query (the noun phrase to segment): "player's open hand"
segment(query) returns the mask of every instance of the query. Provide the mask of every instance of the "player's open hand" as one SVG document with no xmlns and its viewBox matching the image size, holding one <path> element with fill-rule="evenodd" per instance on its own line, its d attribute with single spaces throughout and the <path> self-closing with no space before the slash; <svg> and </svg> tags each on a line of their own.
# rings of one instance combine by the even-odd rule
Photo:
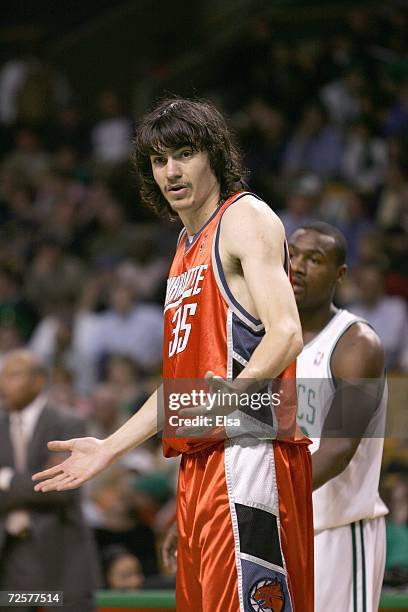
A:
<svg viewBox="0 0 408 612">
<path fill-rule="evenodd" d="M 78 487 L 105 469 L 114 459 L 113 453 L 106 447 L 103 440 L 99 440 L 91 437 L 85 437 L 62 441 L 52 441 L 48 443 L 48 448 L 53 451 L 58 452 L 70 452 L 70 456 L 66 460 L 59 464 L 35 474 L 31 477 L 35 481 L 41 481 L 34 488 L 36 492 L 59 491 L 74 489 Z"/>
<path fill-rule="evenodd" d="M 164 566 L 168 571 L 172 573 L 176 573 L 177 569 L 177 561 L 178 539 L 178 532 L 177 525 L 175 522 L 169 529 L 166 534 L 163 541 L 161 548 L 163 562 Z"/>
</svg>

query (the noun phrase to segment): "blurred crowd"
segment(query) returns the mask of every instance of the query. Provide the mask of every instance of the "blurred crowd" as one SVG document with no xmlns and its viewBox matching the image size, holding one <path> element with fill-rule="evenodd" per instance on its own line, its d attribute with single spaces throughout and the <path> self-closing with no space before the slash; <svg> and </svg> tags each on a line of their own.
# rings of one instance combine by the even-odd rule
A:
<svg viewBox="0 0 408 612">
<path fill-rule="evenodd" d="M 106 437 L 139 408 L 160 379 L 162 328 L 161 301 L 179 227 L 176 223 L 156 219 L 141 205 L 130 158 L 134 128 L 138 119 L 111 88 L 98 93 L 94 113 L 90 113 L 60 69 L 37 56 L 10 57 L 0 68 L 0 362 L 8 351 L 25 346 L 41 356 L 52 370 L 49 394 L 55 404 L 64 405 L 88 421 L 90 435 Z M 334 224 L 344 232 L 349 246 L 349 276 L 336 300 L 373 324 L 385 346 L 387 370 L 401 376 L 408 371 L 408 87 L 408 9 L 388 7 L 351 11 L 335 35 L 328 37 L 323 33 L 288 42 L 275 37 L 273 20 L 265 17 L 250 21 L 238 39 L 228 45 L 214 67 L 214 88 L 200 93 L 213 99 L 228 116 L 242 146 L 251 176 L 249 186 L 279 212 L 288 235 L 305 221 L 318 218 Z M 157 546 L 173 516 L 177 461 L 162 460 L 159 439 L 148 442 L 87 488 L 84 505 L 87 520 L 95 533 L 108 588 L 125 588 L 171 585 L 171 578 L 162 575 Z M 385 478 L 391 506 L 399 495 L 406 506 L 390 514 L 389 524 L 391 583 L 395 582 L 395 566 L 408 583 L 408 558 L 393 551 L 392 543 L 408 537 L 407 487 L 408 459 L 401 458 L 396 477 L 391 452 Z M 403 441 L 397 442 L 395 453 L 405 458 Z"/>
</svg>

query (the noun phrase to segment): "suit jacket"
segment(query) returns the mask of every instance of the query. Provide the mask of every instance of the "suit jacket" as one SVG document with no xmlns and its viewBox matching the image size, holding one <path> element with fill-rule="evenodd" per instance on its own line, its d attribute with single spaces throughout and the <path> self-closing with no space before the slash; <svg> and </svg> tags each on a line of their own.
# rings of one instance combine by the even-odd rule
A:
<svg viewBox="0 0 408 612">
<path fill-rule="evenodd" d="M 27 450 L 27 471 L 23 473 L 16 473 L 11 480 L 9 491 L 0 491 L 0 562 L 5 552 L 4 544 L 6 539 L 5 522 L 8 511 L 15 509 L 23 509 L 29 511 L 32 533 L 31 544 L 35 549 L 38 566 L 29 570 L 44 573 L 47 586 L 50 590 L 63 590 L 65 599 L 84 595 L 100 587 L 99 564 L 92 534 L 85 522 L 81 508 L 79 490 L 39 493 L 34 491 L 31 475 L 45 468 L 52 454 L 47 448 L 47 442 L 51 440 L 63 440 L 86 435 L 84 422 L 64 409 L 51 406 L 48 403 L 40 414 Z M 13 449 L 9 433 L 9 413 L 0 409 L 0 467 L 14 467 Z"/>
</svg>

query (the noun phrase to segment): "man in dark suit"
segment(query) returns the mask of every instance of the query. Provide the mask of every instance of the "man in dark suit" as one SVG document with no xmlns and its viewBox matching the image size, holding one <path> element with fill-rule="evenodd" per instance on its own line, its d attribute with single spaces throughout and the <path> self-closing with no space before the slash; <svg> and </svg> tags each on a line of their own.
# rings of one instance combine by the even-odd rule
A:
<svg viewBox="0 0 408 612">
<path fill-rule="evenodd" d="M 80 505 L 80 497 L 77 491 L 53 492 L 44 495 L 33 490 L 31 476 L 34 472 L 61 461 L 63 457 L 52 459 L 45 443 L 51 439 L 68 439 L 85 435 L 84 422 L 68 412 L 49 405 L 46 394 L 47 376 L 46 368 L 33 353 L 25 350 L 9 352 L 0 371 L 0 389 L 2 406 L 5 410 L 0 410 L 0 590 L 17 591 L 64 590 L 64 610 L 75 612 L 93 612 L 92 592 L 99 586 L 99 568 L 91 533 L 84 521 Z"/>
</svg>

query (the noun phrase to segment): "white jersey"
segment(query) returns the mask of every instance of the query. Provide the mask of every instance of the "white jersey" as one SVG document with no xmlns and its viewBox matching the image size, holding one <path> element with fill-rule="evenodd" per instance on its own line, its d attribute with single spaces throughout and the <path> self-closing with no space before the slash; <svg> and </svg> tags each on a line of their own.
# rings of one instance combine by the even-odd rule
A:
<svg viewBox="0 0 408 612">
<path fill-rule="evenodd" d="M 346 525 L 362 519 L 376 518 L 387 514 L 387 509 L 379 496 L 378 489 L 383 449 L 383 437 L 373 436 L 362 439 L 351 461 L 345 470 L 313 493 L 314 523 L 315 531 Z M 313 441 L 311 452 L 315 452 L 319 447 L 322 428 L 335 394 L 335 389 L 330 364 L 332 354 L 341 336 L 356 322 L 366 322 L 346 310 L 339 310 L 323 330 L 310 342 L 304 348 L 297 361 L 298 414 L 297 421 L 301 428 Z M 386 414 L 387 396 L 387 387 L 385 383 L 382 397 L 369 425 L 370 431 L 378 431 L 377 436 L 383 435 Z"/>
</svg>

